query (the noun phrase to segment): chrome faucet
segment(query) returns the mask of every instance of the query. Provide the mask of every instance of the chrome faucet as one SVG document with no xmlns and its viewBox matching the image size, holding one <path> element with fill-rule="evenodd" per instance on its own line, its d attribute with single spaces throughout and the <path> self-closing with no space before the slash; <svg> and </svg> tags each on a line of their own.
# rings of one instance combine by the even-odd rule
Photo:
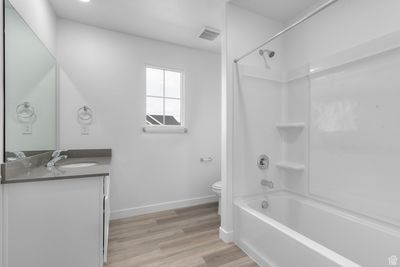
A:
<svg viewBox="0 0 400 267">
<path fill-rule="evenodd" d="M 66 159 L 69 157 L 66 155 L 61 155 L 62 152 L 66 152 L 63 150 L 55 150 L 52 155 L 52 157 L 46 165 L 46 167 L 54 167 L 57 162 L 64 159 Z"/>
<path fill-rule="evenodd" d="M 274 183 L 271 181 L 270 181 L 263 179 L 262 181 L 261 179 L 261 184 L 262 186 L 266 186 L 271 189 L 275 188 L 274 187 Z"/>
</svg>

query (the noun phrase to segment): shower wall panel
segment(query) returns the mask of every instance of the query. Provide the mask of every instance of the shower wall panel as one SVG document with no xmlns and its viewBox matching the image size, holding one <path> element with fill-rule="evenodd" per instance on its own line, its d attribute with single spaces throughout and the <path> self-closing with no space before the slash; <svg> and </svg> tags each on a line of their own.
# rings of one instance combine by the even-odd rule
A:
<svg viewBox="0 0 400 267">
<path fill-rule="evenodd" d="M 395 49 L 325 71 L 311 77 L 311 88 L 310 95 L 311 99 L 310 148 L 310 170 L 309 185 L 310 193 L 323 198 L 343 208 L 389 222 L 400 225 L 400 215 L 399 211 L 400 199 L 399 189 L 400 185 L 400 89 L 400 49 Z"/>
<path fill-rule="evenodd" d="M 307 126 L 308 120 L 309 89 L 310 87 L 309 77 L 308 76 L 289 81 L 288 81 L 284 87 L 283 108 L 283 122 L 294 123 L 303 123 Z M 286 161 L 307 165 L 307 137 L 308 135 L 307 128 L 300 128 L 286 129 L 280 129 L 279 132 L 283 141 L 283 154 L 282 158 Z M 308 194 L 308 187 L 307 170 L 301 171 L 297 171 L 281 169 L 280 172 L 280 180 L 286 189 L 305 195 Z"/>
<path fill-rule="evenodd" d="M 235 130 L 234 141 L 234 173 L 235 177 L 234 182 L 234 196 L 258 194 L 263 192 L 263 188 L 260 184 L 262 179 L 272 180 L 279 187 L 279 181 L 277 171 L 273 164 L 281 159 L 281 141 L 275 125 L 281 121 L 282 99 L 282 83 L 268 80 L 245 76 L 242 75 L 235 96 L 235 121 L 234 126 Z M 271 160 L 271 164 L 269 170 L 260 170 L 257 166 L 257 159 L 261 154 L 265 154 L 269 156 Z"/>
</svg>

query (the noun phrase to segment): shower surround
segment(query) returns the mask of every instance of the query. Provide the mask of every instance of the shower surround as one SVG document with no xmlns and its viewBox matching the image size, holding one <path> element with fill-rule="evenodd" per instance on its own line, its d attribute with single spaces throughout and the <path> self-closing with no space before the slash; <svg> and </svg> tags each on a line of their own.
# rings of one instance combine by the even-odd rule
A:
<svg viewBox="0 0 400 267">
<path fill-rule="evenodd" d="M 228 108 L 232 113 L 231 123 L 233 159 L 227 161 L 227 170 L 233 173 L 225 177 L 228 189 L 223 196 L 225 203 L 225 222 L 221 227 L 222 237 L 231 238 L 262 266 L 292 266 L 289 259 L 297 259 L 298 266 L 388 266 L 389 260 L 400 256 L 400 219 L 399 215 L 400 197 L 395 191 L 400 187 L 395 161 L 400 149 L 396 136 L 400 136 L 400 128 L 396 122 L 396 114 L 400 114 L 398 89 L 400 85 L 400 78 L 397 73 L 400 66 L 400 30 L 387 27 L 381 32 L 374 32 L 355 43 L 348 41 L 346 46 L 339 42 L 334 51 L 326 39 L 320 42 L 329 48 L 313 53 L 306 49 L 296 51 L 304 57 L 296 56 L 292 59 L 294 44 L 303 49 L 306 44 L 305 35 L 309 38 L 319 33 L 308 34 L 307 30 L 328 26 L 336 12 L 350 13 L 357 9 L 372 9 L 373 3 L 353 3 L 348 6 L 340 2 L 308 24 L 265 47 L 276 52 L 275 58 L 268 58 L 270 69 L 265 69 L 263 60 L 256 52 L 237 65 L 228 61 L 243 53 L 244 49 L 228 46 L 227 82 Z M 242 29 L 248 26 L 254 36 L 263 32 L 254 26 L 263 20 L 258 16 L 228 5 L 227 16 L 228 29 L 233 29 L 237 24 L 246 23 L 241 30 L 227 35 L 228 40 L 238 40 L 251 34 Z M 259 170 L 255 164 L 259 154 L 266 154 L 272 159 L 269 170 Z M 275 189 L 264 188 L 260 184 L 262 179 L 274 181 Z M 268 202 L 267 209 L 262 209 L 262 202 Z M 329 21 L 321 22 L 325 17 L 330 17 Z"/>
</svg>

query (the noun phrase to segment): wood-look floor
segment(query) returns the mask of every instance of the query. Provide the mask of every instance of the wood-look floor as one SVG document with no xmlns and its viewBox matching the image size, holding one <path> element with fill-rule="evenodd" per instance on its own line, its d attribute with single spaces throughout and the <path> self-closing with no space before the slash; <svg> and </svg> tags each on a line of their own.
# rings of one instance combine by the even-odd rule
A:
<svg viewBox="0 0 400 267">
<path fill-rule="evenodd" d="M 173 267 L 254 267 L 258 266 L 243 252 L 233 244 L 226 244 L 217 238 L 220 219 L 217 213 L 217 204 L 213 203 L 199 206 L 168 211 L 111 221 L 110 232 L 107 267 L 133 267 L 137 266 L 144 267 L 168 266 Z"/>
</svg>

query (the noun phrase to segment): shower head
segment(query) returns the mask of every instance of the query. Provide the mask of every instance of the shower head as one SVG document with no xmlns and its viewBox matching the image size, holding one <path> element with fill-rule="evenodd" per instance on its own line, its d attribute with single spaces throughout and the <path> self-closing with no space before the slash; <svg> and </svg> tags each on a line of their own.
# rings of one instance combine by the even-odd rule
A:
<svg viewBox="0 0 400 267">
<path fill-rule="evenodd" d="M 275 56 L 275 52 L 267 49 L 260 49 L 259 52 L 260 55 L 263 56 L 264 56 L 265 53 L 271 58 Z"/>
<path fill-rule="evenodd" d="M 260 49 L 259 51 L 259 55 L 262 56 L 265 62 L 265 65 L 267 69 L 270 69 L 270 67 L 267 60 L 266 56 L 267 54 L 269 58 L 270 58 L 274 57 L 275 53 L 276 52 L 266 49 Z"/>
</svg>

